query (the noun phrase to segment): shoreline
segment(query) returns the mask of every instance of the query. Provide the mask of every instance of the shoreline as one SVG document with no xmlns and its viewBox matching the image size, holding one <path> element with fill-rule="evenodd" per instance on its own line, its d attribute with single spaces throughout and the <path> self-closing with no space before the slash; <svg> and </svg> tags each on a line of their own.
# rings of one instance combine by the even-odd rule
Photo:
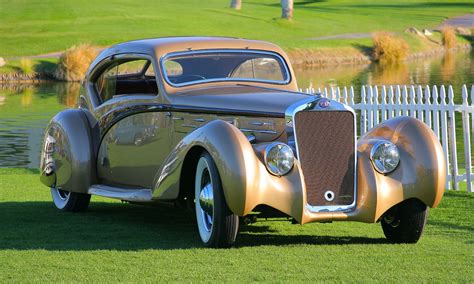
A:
<svg viewBox="0 0 474 284">
<path fill-rule="evenodd" d="M 330 48 L 326 49 L 291 49 L 286 51 L 290 59 L 293 69 L 329 68 L 333 66 L 367 66 L 376 62 L 368 52 L 360 49 L 352 48 Z M 56 79 L 51 72 L 38 72 L 30 74 L 26 74 L 19 72 L 12 72 L 8 73 L 0 73 L 0 84 L 23 83 L 27 84 L 29 83 L 33 84 L 46 82 L 65 83 L 75 83 Z M 447 49 L 443 47 L 431 48 L 427 50 L 411 53 L 407 57 L 403 62 L 410 62 L 431 57 L 440 57 L 450 52 L 458 53 L 471 51 L 474 46 L 470 43 L 461 44 L 452 49 Z"/>
</svg>

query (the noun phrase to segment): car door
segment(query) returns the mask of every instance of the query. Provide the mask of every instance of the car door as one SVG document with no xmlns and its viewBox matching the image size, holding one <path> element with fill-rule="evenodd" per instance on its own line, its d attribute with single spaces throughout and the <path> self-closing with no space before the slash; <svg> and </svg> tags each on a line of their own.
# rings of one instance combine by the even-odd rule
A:
<svg viewBox="0 0 474 284">
<path fill-rule="evenodd" d="M 112 62 L 109 66 L 97 80 L 96 89 L 102 101 L 96 113 L 100 122 L 103 134 L 98 153 L 97 164 L 99 182 L 104 184 L 129 188 L 152 188 L 155 175 L 170 151 L 170 118 L 157 107 L 161 104 L 152 63 L 150 59 L 137 58 L 124 60 L 119 58 L 116 62 Z"/>
</svg>

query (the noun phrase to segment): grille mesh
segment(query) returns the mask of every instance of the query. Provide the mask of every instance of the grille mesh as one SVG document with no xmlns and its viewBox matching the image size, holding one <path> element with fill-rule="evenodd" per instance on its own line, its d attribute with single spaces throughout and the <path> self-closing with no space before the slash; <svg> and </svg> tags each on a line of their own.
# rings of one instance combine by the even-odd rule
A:
<svg viewBox="0 0 474 284">
<path fill-rule="evenodd" d="M 308 204 L 313 206 L 334 205 L 350 205 L 354 200 L 354 174 L 355 164 L 354 157 L 355 153 L 354 140 L 354 117 L 352 113 L 348 111 L 302 111 L 295 114 L 295 129 L 298 146 L 299 158 L 302 168 L 306 185 Z M 334 199 L 328 202 L 324 196 L 327 191 L 332 191 L 334 194 Z"/>
</svg>

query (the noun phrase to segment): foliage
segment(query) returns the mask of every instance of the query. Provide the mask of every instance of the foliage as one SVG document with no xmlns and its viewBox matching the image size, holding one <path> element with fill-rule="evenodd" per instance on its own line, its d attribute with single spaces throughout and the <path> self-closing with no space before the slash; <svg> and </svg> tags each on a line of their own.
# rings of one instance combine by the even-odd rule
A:
<svg viewBox="0 0 474 284">
<path fill-rule="evenodd" d="M 31 59 L 26 58 L 22 58 L 19 63 L 19 67 L 22 73 L 28 75 L 33 73 L 33 63 Z"/>
<path fill-rule="evenodd" d="M 57 79 L 65 81 L 81 81 L 84 77 L 87 70 L 89 66 L 98 54 L 98 49 L 88 44 L 83 44 L 71 47 L 67 50 L 60 56 L 55 76 Z"/>
<path fill-rule="evenodd" d="M 236 248 L 224 250 L 205 249 L 201 246 L 192 214 L 175 209 L 133 205 L 94 197 L 89 212 L 79 214 L 58 212 L 52 205 L 49 190 L 38 183 L 38 170 L 16 169 L 0 169 L 0 278 L 0 282 L 191 282 L 322 282 L 452 282 L 473 283 L 474 279 L 471 267 L 474 221 L 471 214 L 474 203 L 474 195 L 464 192 L 448 192 L 439 207 L 430 211 L 427 227 L 419 243 L 412 245 L 394 245 L 386 242 L 379 224 L 340 222 L 321 224 L 292 225 L 289 220 L 269 221 L 262 220 L 252 225 L 242 227 Z"/>
<path fill-rule="evenodd" d="M 408 45 L 404 39 L 395 37 L 391 34 L 386 32 L 378 32 L 373 34 L 373 44 L 374 46 L 373 51 L 373 55 L 374 59 L 382 63 L 391 63 L 398 62 L 403 60 L 407 57 L 409 49 Z"/>
<path fill-rule="evenodd" d="M 442 40 L 443 46 L 447 49 L 451 49 L 456 47 L 457 45 L 457 38 L 455 32 L 453 28 L 448 27 L 443 29 L 442 28 L 441 34 L 442 32 Z"/>
</svg>

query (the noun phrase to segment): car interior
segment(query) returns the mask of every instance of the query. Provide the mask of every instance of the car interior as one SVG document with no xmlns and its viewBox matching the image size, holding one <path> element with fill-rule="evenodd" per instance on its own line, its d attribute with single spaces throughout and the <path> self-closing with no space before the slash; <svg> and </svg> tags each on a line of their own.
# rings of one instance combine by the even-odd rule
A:
<svg viewBox="0 0 474 284">
<path fill-rule="evenodd" d="M 154 96 L 158 94 L 158 87 L 157 87 L 155 74 L 153 66 L 149 60 L 140 59 L 121 62 L 117 62 L 109 67 L 100 75 L 95 84 L 97 91 L 103 102 L 119 96 L 138 94 L 141 95 L 152 95 Z"/>
</svg>

